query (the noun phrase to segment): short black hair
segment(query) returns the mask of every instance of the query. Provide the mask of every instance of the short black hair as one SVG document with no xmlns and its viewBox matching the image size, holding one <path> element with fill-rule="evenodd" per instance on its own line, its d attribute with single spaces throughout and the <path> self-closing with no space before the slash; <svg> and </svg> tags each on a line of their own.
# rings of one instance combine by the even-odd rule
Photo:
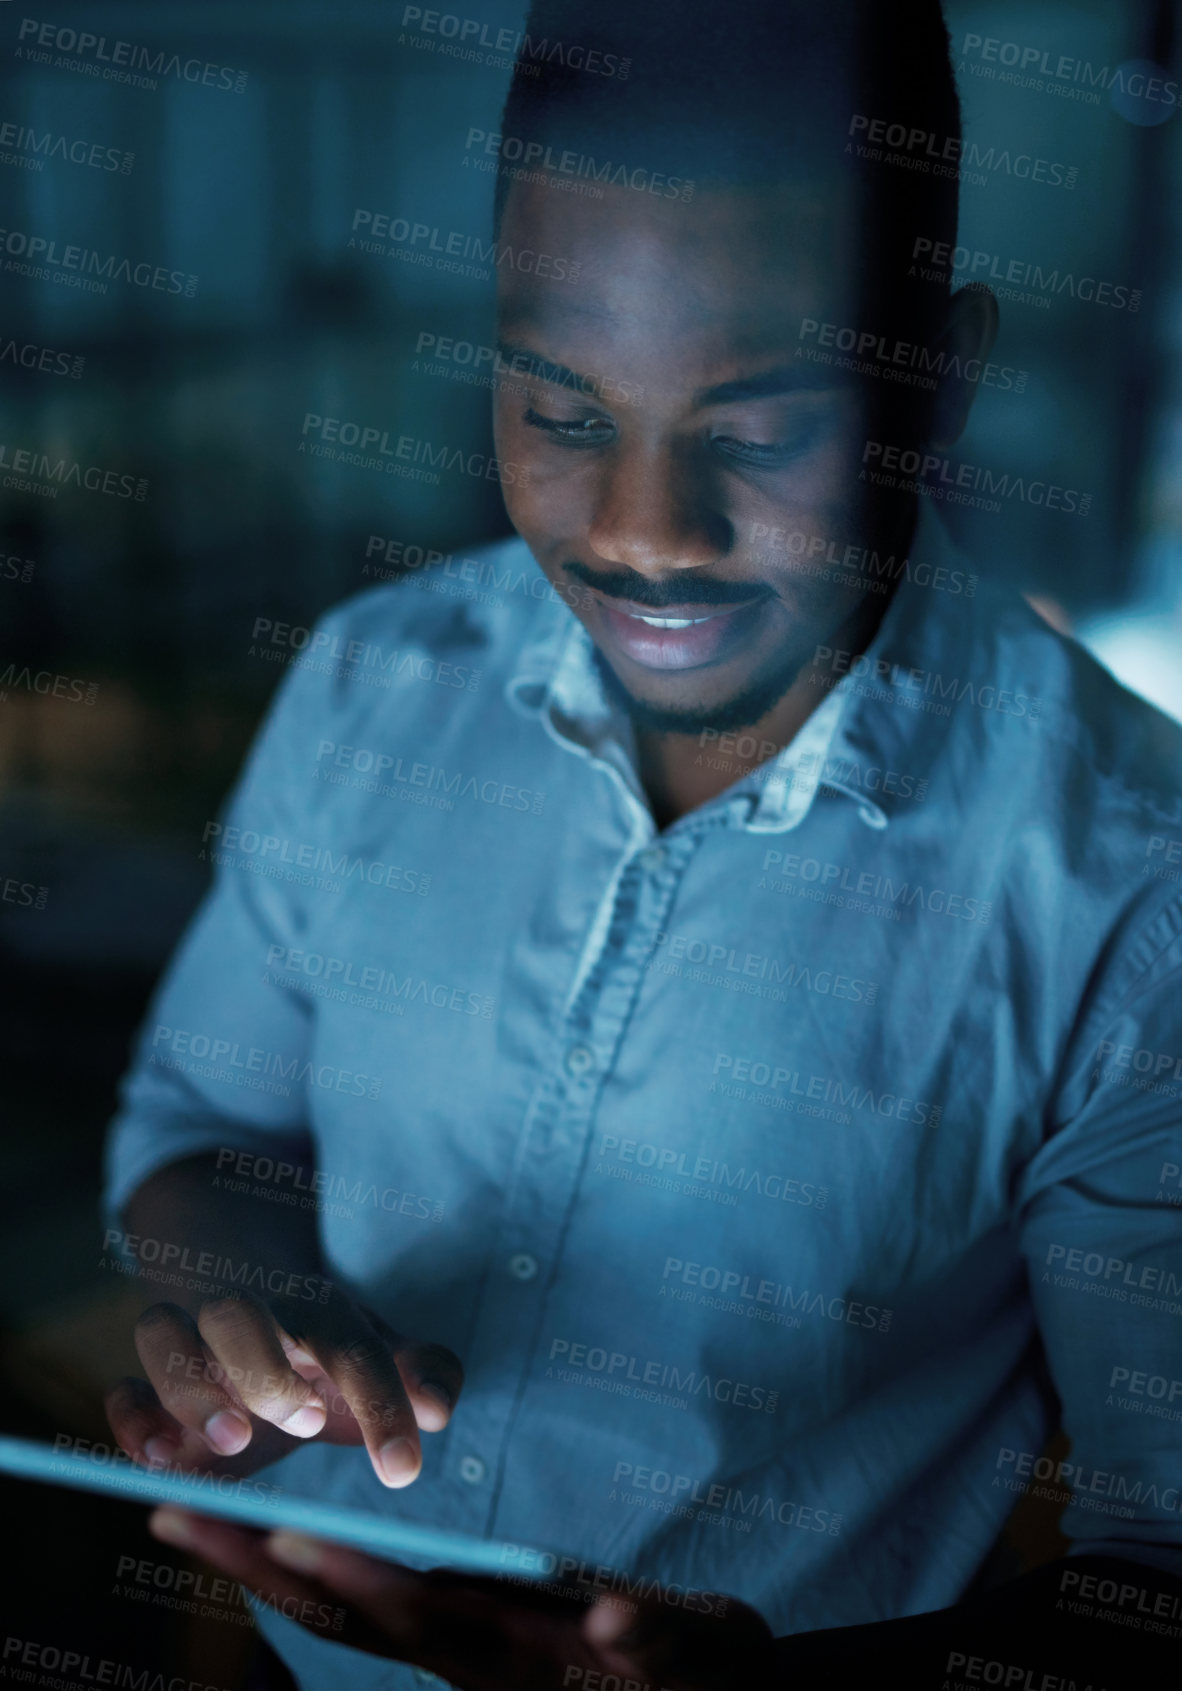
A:
<svg viewBox="0 0 1182 1691">
<path fill-rule="evenodd" d="M 502 118 L 502 146 L 493 211 L 497 232 L 511 184 L 528 163 L 522 143 L 536 142 L 579 154 L 578 171 L 593 176 L 602 165 L 639 165 L 700 186 L 770 183 L 799 170 L 799 161 L 851 172 L 869 250 L 880 262 L 887 253 L 896 278 L 918 235 L 955 245 L 958 205 L 956 167 L 933 162 L 933 152 L 956 159 L 961 138 L 961 115 L 947 29 L 939 0 L 532 0 Z M 891 135 L 932 136 L 932 147 L 915 142 L 873 159 L 870 123 L 889 125 Z"/>
</svg>

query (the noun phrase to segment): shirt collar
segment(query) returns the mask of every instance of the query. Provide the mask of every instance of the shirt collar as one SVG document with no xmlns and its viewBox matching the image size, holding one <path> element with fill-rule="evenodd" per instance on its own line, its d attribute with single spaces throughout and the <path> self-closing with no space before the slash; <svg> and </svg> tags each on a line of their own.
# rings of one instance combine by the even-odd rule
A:
<svg viewBox="0 0 1182 1691">
<path fill-rule="evenodd" d="M 897 558 L 893 572 L 899 576 L 894 595 L 871 643 L 858 658 L 835 652 L 831 661 L 843 674 L 831 697 L 840 697 L 843 703 L 818 784 L 852 797 L 869 826 L 885 828 L 899 808 L 924 796 L 930 771 L 956 718 L 955 707 L 944 702 L 947 691 L 959 692 L 964 681 L 982 682 L 986 677 L 970 674 L 976 629 L 978 579 L 971 564 L 952 539 L 928 497 L 921 497 L 915 534 L 906 556 Z M 889 555 L 881 555 L 884 579 Z"/>
<path fill-rule="evenodd" d="M 749 798 L 746 826 L 754 832 L 784 832 L 800 824 L 821 788 L 852 798 L 865 826 L 886 829 L 899 802 L 910 802 L 926 788 L 927 771 L 947 731 L 949 718 L 929 708 L 933 676 L 956 673 L 967 646 L 974 574 L 926 499 L 921 497 L 915 536 L 905 560 L 898 558 L 893 573 L 903 572 L 872 642 L 858 658 L 835 650 L 830 661 L 843 675 L 786 748 L 737 784 L 730 795 Z M 592 640 L 570 609 L 560 602 L 535 636 L 523 644 L 504 692 L 517 714 L 539 718 L 556 743 L 611 765 L 644 802 L 635 771 L 635 737 L 628 715 L 608 697 L 594 661 Z M 884 554 L 882 582 L 893 579 Z"/>
</svg>

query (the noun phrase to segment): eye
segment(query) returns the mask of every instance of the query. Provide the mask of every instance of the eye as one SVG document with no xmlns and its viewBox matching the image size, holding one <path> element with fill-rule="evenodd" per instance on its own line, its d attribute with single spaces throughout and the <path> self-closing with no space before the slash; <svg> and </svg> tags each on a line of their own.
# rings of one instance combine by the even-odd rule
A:
<svg viewBox="0 0 1182 1691">
<path fill-rule="evenodd" d="M 577 447 L 594 446 L 602 444 L 614 436 L 614 426 L 608 418 L 595 416 L 574 420 L 564 420 L 547 417 L 530 407 L 524 412 L 523 420 L 530 426 L 545 432 L 557 441 Z"/>
<path fill-rule="evenodd" d="M 752 467 L 775 468 L 783 466 L 812 449 L 818 438 L 819 430 L 815 420 L 795 426 L 784 440 L 773 443 L 759 443 L 718 434 L 710 439 L 712 446 L 726 456 Z"/>
</svg>

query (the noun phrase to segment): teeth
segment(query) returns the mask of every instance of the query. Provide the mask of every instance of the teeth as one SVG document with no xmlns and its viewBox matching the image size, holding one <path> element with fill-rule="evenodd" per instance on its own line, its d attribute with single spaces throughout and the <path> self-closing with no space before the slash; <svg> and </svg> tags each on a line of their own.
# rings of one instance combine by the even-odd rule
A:
<svg viewBox="0 0 1182 1691">
<path fill-rule="evenodd" d="M 650 626 L 669 629 L 683 629 L 712 619 L 708 617 L 686 619 L 682 618 L 665 618 L 641 615 L 637 618 Z"/>
</svg>

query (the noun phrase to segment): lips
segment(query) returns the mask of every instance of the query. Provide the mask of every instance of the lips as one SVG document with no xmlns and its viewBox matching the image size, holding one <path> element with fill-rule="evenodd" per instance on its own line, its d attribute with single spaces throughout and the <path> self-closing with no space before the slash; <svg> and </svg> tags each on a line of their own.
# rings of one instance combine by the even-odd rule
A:
<svg viewBox="0 0 1182 1691">
<path fill-rule="evenodd" d="M 601 608 L 603 627 L 612 647 L 640 667 L 663 670 L 692 668 L 719 660 L 750 633 L 767 594 L 758 594 L 747 601 L 731 605 L 688 604 L 653 607 L 594 594 Z"/>
</svg>

